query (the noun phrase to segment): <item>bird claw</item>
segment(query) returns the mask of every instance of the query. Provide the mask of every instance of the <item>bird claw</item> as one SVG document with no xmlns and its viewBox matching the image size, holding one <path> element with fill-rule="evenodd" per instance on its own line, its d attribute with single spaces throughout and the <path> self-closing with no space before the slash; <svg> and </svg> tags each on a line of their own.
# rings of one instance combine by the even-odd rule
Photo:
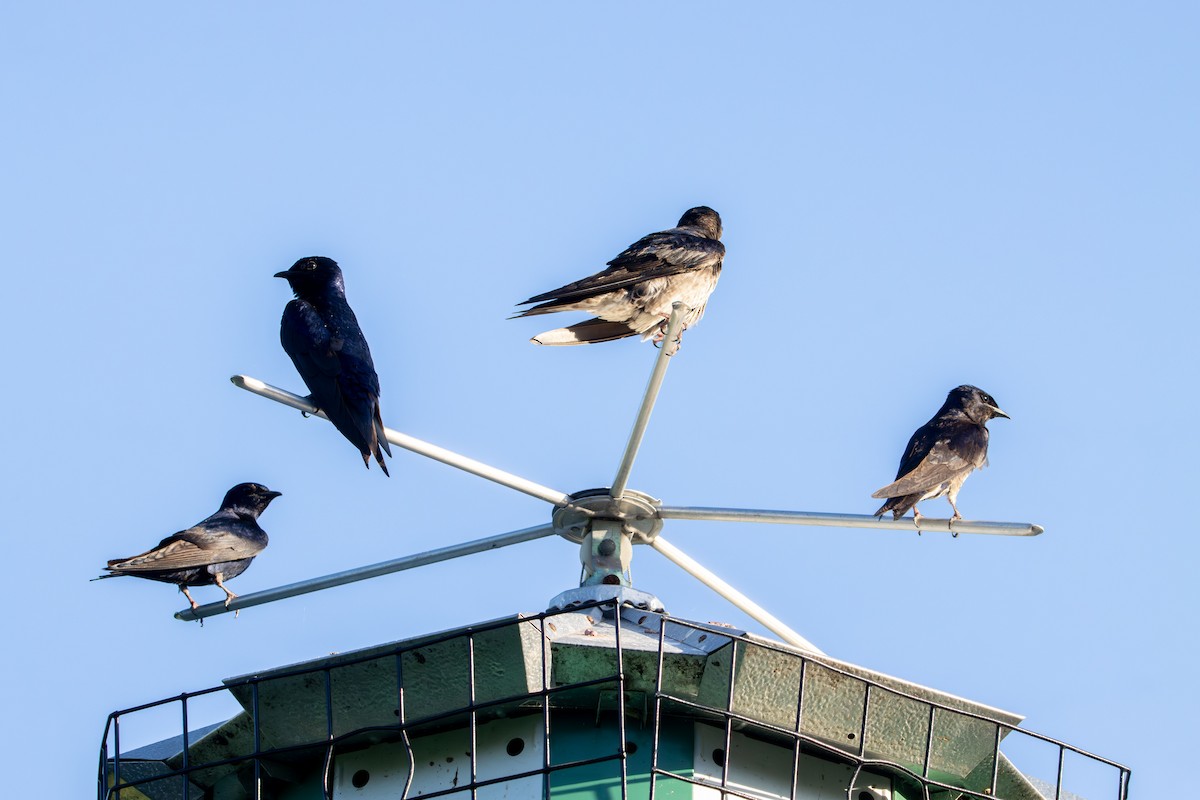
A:
<svg viewBox="0 0 1200 800">
<path fill-rule="evenodd" d="M 303 410 L 299 411 L 304 419 L 319 414 L 321 410 L 315 401 L 313 395 L 309 394 L 304 399 L 314 407 L 314 411 L 310 412 Z"/>
</svg>

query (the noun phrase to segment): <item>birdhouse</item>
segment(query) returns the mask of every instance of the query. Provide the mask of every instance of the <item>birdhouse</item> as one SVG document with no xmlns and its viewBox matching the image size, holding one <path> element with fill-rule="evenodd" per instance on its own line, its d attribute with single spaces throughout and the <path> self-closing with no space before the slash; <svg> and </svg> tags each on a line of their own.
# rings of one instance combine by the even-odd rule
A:
<svg viewBox="0 0 1200 800">
<path fill-rule="evenodd" d="M 1022 717 L 759 636 L 623 605 L 619 589 L 612 600 L 563 610 L 508 618 L 227 679 L 222 686 L 112 715 L 104 738 L 100 798 L 247 798 L 610 798 L 848 798 L 852 800 L 913 800 L 924 797 L 967 797 L 1030 800 L 1076 796 L 1062 793 L 1076 777 L 1094 791 L 1090 798 L 1126 798 L 1128 769 L 1020 728 Z M 139 714 L 162 713 L 186 722 L 212 691 L 229 695 L 241 709 L 227 720 L 150 745 L 127 749 L 122 733 Z M 1020 771 L 1009 748 L 1023 756 L 1040 750 L 1056 771 L 1041 780 Z"/>
</svg>

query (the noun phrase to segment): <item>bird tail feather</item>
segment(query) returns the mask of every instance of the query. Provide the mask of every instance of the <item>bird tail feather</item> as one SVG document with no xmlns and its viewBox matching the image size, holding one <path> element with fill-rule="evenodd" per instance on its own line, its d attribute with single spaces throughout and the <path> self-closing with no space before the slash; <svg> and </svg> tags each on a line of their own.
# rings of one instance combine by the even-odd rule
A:
<svg viewBox="0 0 1200 800">
<path fill-rule="evenodd" d="M 554 302 L 545 303 L 526 309 L 520 311 L 506 319 L 516 319 L 526 317 L 542 315 L 561 311 L 572 310 L 561 304 Z"/>
<path fill-rule="evenodd" d="M 376 402 L 374 412 L 374 427 L 378 445 L 388 456 L 392 456 L 388 440 L 386 439 L 385 428 L 382 422 L 380 408 Z"/>
<path fill-rule="evenodd" d="M 611 341 L 632 336 L 638 333 L 623 322 L 613 322 L 597 318 L 567 327 L 547 331 L 533 337 L 531 341 L 540 345 L 553 346 L 567 346 Z"/>
<path fill-rule="evenodd" d="M 899 519 L 909 510 L 916 505 L 916 501 L 910 496 L 902 496 L 900 497 L 891 497 L 872 515 L 879 519 L 890 510 L 893 514 L 893 519 Z"/>
</svg>

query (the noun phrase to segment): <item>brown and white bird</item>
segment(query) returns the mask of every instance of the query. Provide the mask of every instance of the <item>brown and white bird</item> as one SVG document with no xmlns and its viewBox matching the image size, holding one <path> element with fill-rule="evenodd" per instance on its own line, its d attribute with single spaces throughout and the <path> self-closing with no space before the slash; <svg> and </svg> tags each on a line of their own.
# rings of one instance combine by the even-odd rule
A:
<svg viewBox="0 0 1200 800">
<path fill-rule="evenodd" d="M 945 495 L 952 507 L 954 521 L 963 519 L 956 506 L 957 495 L 971 472 L 986 465 L 989 433 L 985 423 L 995 417 L 1010 418 L 989 394 L 974 386 L 962 385 L 950 391 L 944 404 L 934 417 L 914 433 L 905 449 L 895 481 L 872 494 L 873 498 L 889 498 L 874 514 L 878 518 L 890 510 L 897 520 L 911 508 L 917 523 L 921 518 L 916 503 Z"/>
<path fill-rule="evenodd" d="M 683 329 L 694 324 L 703 316 L 706 304 L 717 283 L 726 249 L 721 242 L 722 226 L 720 216 L 711 208 L 700 206 L 685 211 L 676 227 L 644 236 L 609 262 L 607 269 L 549 292 L 534 296 L 520 304 L 539 303 L 513 317 L 526 317 L 562 311 L 581 311 L 594 314 L 596 318 L 533 336 L 532 342 L 545 345 L 575 345 L 609 341 L 637 335 L 644 339 L 661 337 L 675 301 L 681 302 L 689 308 L 683 319 Z"/>
<path fill-rule="evenodd" d="M 216 585 L 226 593 L 225 607 L 237 596 L 225 586 L 223 582 L 241 574 L 268 544 L 268 536 L 257 523 L 257 518 L 280 493 L 255 483 L 242 483 L 231 488 L 226 494 L 218 511 L 190 528 L 178 532 L 164 539 L 152 549 L 132 557 L 110 560 L 105 568 L 110 573 L 99 578 L 112 578 L 126 575 L 178 585 L 194 609 L 198 604 L 187 590 L 189 586 Z"/>
</svg>

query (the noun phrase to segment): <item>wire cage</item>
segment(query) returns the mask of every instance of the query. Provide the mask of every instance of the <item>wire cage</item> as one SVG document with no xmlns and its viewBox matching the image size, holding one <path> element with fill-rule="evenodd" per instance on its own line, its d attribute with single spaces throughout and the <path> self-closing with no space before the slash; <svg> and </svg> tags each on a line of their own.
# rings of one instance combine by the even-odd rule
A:
<svg viewBox="0 0 1200 800">
<path fill-rule="evenodd" d="M 115 712 L 108 718 L 100 757 L 99 800 L 237 798 L 589 798 L 848 798 L 852 800 L 983 798 L 1011 800 L 1128 799 L 1129 768 L 1019 727 L 1020 717 L 739 631 L 672 618 L 664 614 L 603 603 L 588 607 L 510 618 L 224 681 L 223 685 Z M 122 734 L 141 713 L 174 713 L 179 734 L 150 746 L 129 747 Z M 233 696 L 241 710 L 223 723 L 189 730 L 189 709 L 217 692 Z M 1009 750 L 1025 759 L 1031 746 L 1041 749 L 1050 774 L 1025 774 Z"/>
</svg>

